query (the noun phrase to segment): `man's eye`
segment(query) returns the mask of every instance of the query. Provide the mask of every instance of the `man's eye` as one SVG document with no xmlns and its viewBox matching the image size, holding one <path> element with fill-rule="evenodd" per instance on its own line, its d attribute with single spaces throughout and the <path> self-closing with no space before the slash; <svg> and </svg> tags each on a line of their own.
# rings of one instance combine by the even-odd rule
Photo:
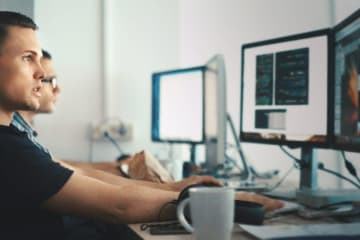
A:
<svg viewBox="0 0 360 240">
<path fill-rule="evenodd" d="M 25 55 L 27 56 L 23 56 L 23 60 L 26 61 L 32 61 L 32 56 L 30 55 Z"/>
</svg>

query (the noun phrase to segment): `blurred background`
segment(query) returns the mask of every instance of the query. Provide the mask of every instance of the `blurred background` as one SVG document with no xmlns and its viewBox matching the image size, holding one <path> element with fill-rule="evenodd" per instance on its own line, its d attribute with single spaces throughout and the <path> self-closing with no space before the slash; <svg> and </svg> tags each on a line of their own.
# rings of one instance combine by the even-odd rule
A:
<svg viewBox="0 0 360 240">
<path fill-rule="evenodd" d="M 224 55 L 227 77 L 227 110 L 232 116 L 237 131 L 239 131 L 241 52 L 241 44 L 331 27 L 359 8 L 360 0 L 268 0 L 106 0 L 0 0 L 0 10 L 16 10 L 34 18 L 39 26 L 38 34 L 42 47 L 52 54 L 59 81 L 62 91 L 58 100 L 57 110 L 54 114 L 37 116 L 35 124 L 42 142 L 59 158 L 72 160 L 91 161 L 113 160 L 120 154 L 109 141 L 92 140 L 92 127 L 105 119 L 118 118 L 132 126 L 131 141 L 119 142 L 122 149 L 128 153 L 133 153 L 145 149 L 151 152 L 160 159 L 171 159 L 173 165 L 181 166 L 182 161 L 189 159 L 187 145 L 170 145 L 163 143 L 152 143 L 151 138 L 151 74 L 157 71 L 202 65 L 214 55 L 219 53 Z M 243 148 L 248 159 L 260 170 L 279 169 L 282 174 L 293 162 L 276 146 L 244 143 Z M 347 173 L 337 152 L 330 150 L 318 150 L 318 158 L 331 168 Z M 346 186 L 346 184 L 331 176 L 320 173 L 319 178 L 320 186 Z M 348 154 L 348 158 L 358 167 L 360 166 L 360 154 Z M 297 181 L 298 173 L 294 171 L 290 178 Z M 300 153 L 294 150 L 295 155 Z"/>
</svg>

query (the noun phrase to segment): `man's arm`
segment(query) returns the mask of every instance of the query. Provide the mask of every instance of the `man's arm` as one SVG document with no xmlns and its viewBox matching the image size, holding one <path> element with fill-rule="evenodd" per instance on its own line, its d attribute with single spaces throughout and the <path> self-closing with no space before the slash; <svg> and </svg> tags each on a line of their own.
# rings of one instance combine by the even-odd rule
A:
<svg viewBox="0 0 360 240">
<path fill-rule="evenodd" d="M 111 161 L 103 162 L 97 162 L 91 163 L 78 161 L 62 160 L 62 162 L 74 167 L 81 168 L 91 169 L 95 169 L 103 171 L 109 173 L 119 176 L 119 175 L 122 176 L 121 172 L 118 169 L 118 164 L 116 161 L 110 162 Z"/>
<path fill-rule="evenodd" d="M 157 191 L 170 191 L 177 194 L 184 188 L 189 185 L 203 183 L 214 183 L 220 186 L 221 184 L 218 180 L 210 176 L 194 176 L 190 177 L 178 182 L 172 183 L 158 183 L 146 181 L 139 180 L 135 180 L 113 175 L 99 170 L 87 169 L 76 168 L 67 164 L 62 161 L 58 159 L 53 160 L 68 168 L 74 171 L 76 175 L 82 176 L 104 184 L 109 184 L 115 186 L 132 186 L 140 189 L 144 188 L 149 189 L 145 192 L 152 194 L 157 194 Z M 238 192 L 235 198 L 239 200 L 250 201 L 259 203 L 264 205 L 267 210 L 277 209 L 283 207 L 283 202 L 269 198 L 264 196 L 249 192 Z M 152 193 L 150 189 L 155 190 Z"/>
<path fill-rule="evenodd" d="M 75 166 L 71 165 L 66 161 L 54 158 L 53 160 L 59 163 L 63 166 L 68 168 L 80 174 L 100 180 L 104 182 L 117 185 L 122 184 L 129 181 L 131 182 L 135 182 L 140 185 L 149 187 L 154 188 L 173 191 L 180 191 L 186 187 L 193 184 L 200 184 L 205 183 L 221 186 L 221 184 L 216 178 L 209 176 L 194 176 L 190 177 L 178 182 L 170 183 L 158 183 L 147 181 L 130 179 L 119 176 L 116 176 L 100 170 L 83 167 L 79 166 Z"/>
<path fill-rule="evenodd" d="M 105 183 L 95 179 L 74 172 L 73 174 L 60 191 L 45 201 L 44 206 L 46 209 L 64 214 L 79 216 L 115 223 L 132 223 L 139 222 L 156 221 L 161 207 L 168 202 L 177 199 L 178 192 L 160 190 L 139 185 L 135 182 L 125 181 L 116 185 Z"/>
</svg>

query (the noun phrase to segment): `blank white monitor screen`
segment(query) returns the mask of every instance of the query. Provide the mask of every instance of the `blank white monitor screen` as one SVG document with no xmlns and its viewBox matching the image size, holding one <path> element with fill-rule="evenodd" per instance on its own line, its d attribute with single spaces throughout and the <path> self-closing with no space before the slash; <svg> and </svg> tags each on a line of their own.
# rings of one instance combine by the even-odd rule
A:
<svg viewBox="0 0 360 240">
<path fill-rule="evenodd" d="M 153 75 L 153 85 L 152 138 L 155 141 L 184 142 L 185 143 L 201 143 L 203 140 L 203 79 L 204 72 L 202 67 L 194 67 L 196 68 L 182 69 L 171 71 L 155 73 Z"/>
<path fill-rule="evenodd" d="M 241 137 L 243 141 L 248 141 L 268 143 L 309 143 L 321 145 L 328 143 L 328 90 L 329 76 L 328 72 L 329 56 L 329 30 L 321 30 L 313 32 L 244 45 L 242 55 L 243 70 L 242 79 L 242 90 Z"/>
</svg>

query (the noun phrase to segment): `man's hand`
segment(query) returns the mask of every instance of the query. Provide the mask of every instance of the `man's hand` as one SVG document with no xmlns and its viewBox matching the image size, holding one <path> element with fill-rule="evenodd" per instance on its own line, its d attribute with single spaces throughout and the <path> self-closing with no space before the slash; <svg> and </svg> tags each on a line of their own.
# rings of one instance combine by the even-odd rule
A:
<svg viewBox="0 0 360 240">
<path fill-rule="evenodd" d="M 172 183 L 169 184 L 171 184 L 171 188 L 175 191 L 181 191 L 185 188 L 190 185 L 197 184 L 211 185 L 218 186 L 223 186 L 221 182 L 215 178 L 211 176 L 200 176 L 196 175 L 184 179 L 180 181 Z"/>
<path fill-rule="evenodd" d="M 255 202 L 264 205 L 264 206 L 266 210 L 267 211 L 273 210 L 284 207 L 284 203 L 278 200 L 263 196 L 255 193 L 249 192 L 237 192 L 235 196 L 235 199 L 238 200 Z"/>
</svg>

